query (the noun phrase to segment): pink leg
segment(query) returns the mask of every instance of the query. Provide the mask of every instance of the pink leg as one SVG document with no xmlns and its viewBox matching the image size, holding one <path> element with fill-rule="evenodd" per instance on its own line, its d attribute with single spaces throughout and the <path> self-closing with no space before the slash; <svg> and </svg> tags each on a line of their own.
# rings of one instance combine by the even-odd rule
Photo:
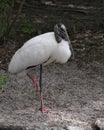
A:
<svg viewBox="0 0 104 130">
<path fill-rule="evenodd" d="M 36 89 L 36 92 L 40 91 L 39 90 L 39 85 L 37 80 L 35 76 L 33 79 L 32 77 L 32 80 Z"/>
<path fill-rule="evenodd" d="M 44 108 L 43 97 L 42 91 L 40 94 L 41 106 L 41 108 L 40 109 L 42 113 L 47 113 L 51 112 L 51 109 Z"/>
<path fill-rule="evenodd" d="M 51 109 L 44 108 L 44 102 L 43 102 L 43 93 L 42 92 L 40 92 L 41 108 L 40 109 L 42 113 L 48 113 L 51 112 Z M 33 78 L 33 77 L 31 77 L 28 73 L 27 75 L 32 80 L 37 92 L 39 92 L 39 89 L 40 87 L 39 87 L 39 84 L 37 80 L 36 77 Z M 40 90 L 41 91 L 41 90 Z"/>
<path fill-rule="evenodd" d="M 28 73 L 27 75 L 33 82 L 35 89 L 36 87 L 36 92 L 40 91 L 39 90 L 39 85 L 37 80 L 36 77 L 31 77 Z"/>
</svg>

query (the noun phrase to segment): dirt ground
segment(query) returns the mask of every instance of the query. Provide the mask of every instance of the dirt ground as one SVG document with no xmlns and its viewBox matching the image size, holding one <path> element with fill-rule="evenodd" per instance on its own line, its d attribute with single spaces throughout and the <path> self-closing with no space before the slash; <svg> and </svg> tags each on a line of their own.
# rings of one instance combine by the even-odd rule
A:
<svg viewBox="0 0 104 130">
<path fill-rule="evenodd" d="M 53 63 L 53 64 L 44 67 L 43 76 L 43 82 L 44 102 L 46 107 L 52 109 L 52 113 L 46 113 L 42 114 L 39 110 L 40 106 L 40 102 L 39 95 L 35 90 L 32 83 L 28 77 L 25 77 L 21 79 L 13 75 L 10 75 L 10 80 L 4 85 L 2 90 L 0 90 L 0 128 L 5 128 L 9 126 L 13 126 L 22 127 L 28 130 L 32 129 L 37 130 L 66 130 L 68 126 L 79 126 L 87 130 L 92 130 L 92 125 L 97 118 L 104 118 L 104 45 L 100 45 L 99 47 L 94 47 L 91 51 L 91 47 L 89 52 L 82 53 L 80 54 L 81 50 L 75 48 L 75 54 L 76 58 L 73 62 L 72 60 L 67 63 L 63 65 Z M 0 71 L 3 75 L 7 74 L 2 68 Z M 33 72 L 38 75 L 38 68 Z M 96 52 L 96 57 L 91 53 Z M 87 47 L 86 45 L 82 48 Z M 73 45 L 74 43 L 76 41 L 73 41 Z"/>
</svg>

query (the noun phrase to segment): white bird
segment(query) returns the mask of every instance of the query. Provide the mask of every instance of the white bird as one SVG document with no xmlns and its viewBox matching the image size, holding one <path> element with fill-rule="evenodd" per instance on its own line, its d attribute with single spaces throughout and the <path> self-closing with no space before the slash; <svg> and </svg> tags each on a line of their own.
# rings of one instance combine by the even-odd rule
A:
<svg viewBox="0 0 104 130">
<path fill-rule="evenodd" d="M 66 28 L 63 23 L 58 23 L 60 24 L 56 24 L 54 28 L 54 32 L 50 32 L 42 34 L 38 36 L 34 37 L 26 42 L 20 49 L 16 51 L 16 52 L 12 58 L 10 63 L 9 66 L 8 70 L 10 73 L 19 74 L 22 72 L 25 72 L 32 80 L 34 84 L 38 91 L 38 85 L 40 88 L 41 106 L 41 111 L 44 112 L 49 112 L 49 110 L 44 108 L 43 100 L 42 87 L 42 65 L 46 65 L 52 62 L 62 63 L 60 64 L 66 63 L 71 56 L 71 54 L 74 59 L 74 54 L 72 46 L 70 41 L 68 35 Z M 31 77 L 28 72 L 32 67 L 35 67 L 39 65 L 40 65 L 40 76 L 39 85 L 35 77 Z"/>
</svg>

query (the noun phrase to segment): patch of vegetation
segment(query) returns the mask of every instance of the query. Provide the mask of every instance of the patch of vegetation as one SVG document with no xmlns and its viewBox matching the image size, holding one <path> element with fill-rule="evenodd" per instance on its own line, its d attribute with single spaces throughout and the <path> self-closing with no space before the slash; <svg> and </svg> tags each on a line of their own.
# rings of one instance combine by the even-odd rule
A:
<svg viewBox="0 0 104 130">
<path fill-rule="evenodd" d="M 38 35 L 42 33 L 42 31 L 40 29 L 36 28 L 34 28 L 32 24 L 30 23 L 32 23 L 28 18 L 26 15 L 27 14 L 22 13 L 20 16 L 21 28 L 21 34 L 25 36 L 28 35 L 37 34 Z"/>
<path fill-rule="evenodd" d="M 5 40 L 5 36 L 8 29 L 8 27 L 10 23 L 8 23 L 12 21 L 9 21 L 9 13 L 7 13 L 11 11 L 11 7 L 9 1 L 8 0 L 6 1 L 2 0 L 1 2 L 0 0 L 0 13 L 1 11 L 0 16 L 0 20 L 1 18 L 0 23 L 0 31 L 1 29 L 0 34 L 0 40 L 2 37 L 4 41 Z"/>
<path fill-rule="evenodd" d="M 4 76 L 0 74 L 0 89 L 2 89 L 2 85 L 4 85 L 8 80 L 8 76 Z"/>
<path fill-rule="evenodd" d="M 96 46 L 98 43 L 99 42 L 95 40 L 91 40 L 89 41 L 90 45 Z"/>
<path fill-rule="evenodd" d="M 20 16 L 20 19 L 22 27 L 21 29 L 23 30 L 21 30 L 25 36 L 25 34 L 29 35 L 34 32 L 34 28 L 32 26 L 30 22 L 26 16 L 26 15 L 22 13 Z"/>
<path fill-rule="evenodd" d="M 22 8 L 25 2 L 25 0 L 23 0 L 21 1 L 15 14 L 13 13 L 15 12 L 14 9 L 17 4 L 14 0 L 5 0 L 7 1 L 3 0 L 0 0 L 0 40 L 2 44 L 7 40 L 10 34 L 12 34 L 16 33 L 15 28 L 15 24 L 17 20 L 18 19 L 20 14 L 21 14 Z"/>
</svg>

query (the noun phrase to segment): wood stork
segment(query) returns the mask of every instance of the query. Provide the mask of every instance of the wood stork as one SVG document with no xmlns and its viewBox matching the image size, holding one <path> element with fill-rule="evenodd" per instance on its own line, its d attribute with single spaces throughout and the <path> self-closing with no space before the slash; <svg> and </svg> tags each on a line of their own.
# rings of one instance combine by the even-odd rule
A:
<svg viewBox="0 0 104 130">
<path fill-rule="evenodd" d="M 65 25 L 61 23 L 57 24 L 56 24 L 54 28 L 54 32 L 50 32 L 42 34 L 38 36 L 34 37 L 26 42 L 20 49 L 16 51 L 16 52 L 12 58 L 10 63 L 9 66 L 8 71 L 11 73 L 18 74 L 22 72 L 26 72 L 24 73 L 31 78 L 36 88 L 38 89 L 38 85 L 40 88 L 40 92 L 41 108 L 40 108 L 42 112 L 49 112 L 49 110 L 44 108 L 43 100 L 42 87 L 42 65 L 46 65 L 50 63 L 55 61 L 57 63 L 62 63 L 60 64 L 66 63 L 71 56 L 71 54 L 74 59 L 74 54 L 72 46 L 70 41 L 68 35 Z M 31 77 L 28 72 L 32 67 L 35 67 L 39 65 L 40 65 L 40 76 L 39 85 L 35 77 Z"/>
</svg>

